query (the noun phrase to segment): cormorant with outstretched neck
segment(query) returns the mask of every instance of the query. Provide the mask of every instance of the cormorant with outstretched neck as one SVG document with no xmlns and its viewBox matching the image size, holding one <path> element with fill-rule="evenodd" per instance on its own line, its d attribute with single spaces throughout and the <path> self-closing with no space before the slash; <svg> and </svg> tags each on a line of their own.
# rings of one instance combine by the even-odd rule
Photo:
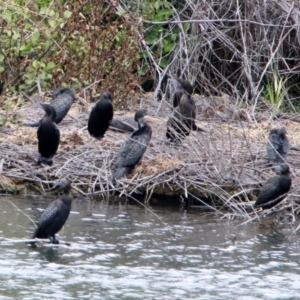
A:
<svg viewBox="0 0 300 300">
<path fill-rule="evenodd" d="M 283 163 L 275 167 L 279 170 L 279 175 L 278 175 L 267 180 L 265 184 L 262 187 L 255 203 L 253 206 L 255 208 L 261 207 L 264 209 L 268 209 L 273 207 L 279 203 L 283 200 L 290 189 L 292 181 L 290 175 L 290 169 L 287 164 Z"/>
<path fill-rule="evenodd" d="M 51 243 L 57 244 L 60 242 L 55 238 L 55 234 L 59 232 L 64 225 L 68 218 L 71 208 L 72 201 L 72 197 L 70 193 L 71 188 L 71 184 L 69 180 L 64 179 L 58 183 L 53 189 L 59 189 L 63 191 L 63 195 L 58 199 L 52 202 L 43 212 L 41 216 L 39 221 L 38 226 L 33 235 L 33 238 L 39 238 L 43 239 L 50 238 Z"/>
<path fill-rule="evenodd" d="M 62 121 L 67 114 L 73 103 L 76 96 L 73 90 L 69 88 L 61 87 L 56 89 L 52 92 L 52 98 L 50 102 L 50 105 L 55 109 L 56 115 L 54 121 L 57 125 L 58 124 Z M 36 127 L 38 127 L 43 119 L 39 121 L 32 123 L 24 123 L 25 126 Z"/>
<path fill-rule="evenodd" d="M 124 142 L 119 151 L 117 161 L 117 169 L 113 176 L 114 179 L 119 179 L 134 169 L 135 165 L 139 162 L 146 150 L 150 142 L 152 135 L 152 130 L 145 120 L 143 111 L 139 110 L 135 115 L 135 119 L 138 124 L 138 129 L 131 134 L 128 139 Z"/>
<path fill-rule="evenodd" d="M 109 127 L 112 119 L 113 119 L 113 113 L 112 96 L 110 92 L 109 91 L 105 91 L 102 95 L 102 97 L 100 101 L 94 106 L 90 114 L 88 122 L 88 130 L 91 136 L 92 136 L 99 140 L 102 139 L 105 133 Z"/>
<path fill-rule="evenodd" d="M 286 159 L 289 151 L 290 149 L 290 144 L 288 139 L 286 135 L 286 131 L 285 127 L 281 127 L 283 128 L 275 128 L 271 129 L 269 135 L 267 145 L 267 156 L 270 162 L 273 164 L 283 163 Z"/>
<path fill-rule="evenodd" d="M 45 163 L 51 166 L 53 162 L 52 159 L 58 148 L 60 139 L 60 134 L 59 130 L 54 122 L 56 117 L 56 113 L 54 109 L 51 105 L 47 104 L 41 104 L 42 108 L 45 110 L 46 114 L 42 120 L 37 131 L 38 145 L 38 149 L 40 156 L 38 160 L 38 164 Z"/>
<path fill-rule="evenodd" d="M 190 96 L 185 93 L 180 98 L 179 105 L 174 109 L 172 114 L 169 118 L 167 122 L 167 128 L 166 137 L 172 142 L 181 142 L 185 137 L 189 135 L 191 130 L 204 131 L 202 128 L 198 127 L 195 123 L 195 117 L 196 113 L 195 110 L 195 106 Z"/>
</svg>

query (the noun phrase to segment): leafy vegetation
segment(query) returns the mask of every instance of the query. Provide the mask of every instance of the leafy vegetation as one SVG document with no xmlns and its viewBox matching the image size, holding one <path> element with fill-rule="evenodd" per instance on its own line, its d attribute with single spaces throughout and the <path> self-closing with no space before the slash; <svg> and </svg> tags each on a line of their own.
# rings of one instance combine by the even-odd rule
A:
<svg viewBox="0 0 300 300">
<path fill-rule="evenodd" d="M 281 109 L 284 102 L 285 93 L 289 93 L 289 98 L 295 107 L 299 105 L 299 91 L 297 87 L 299 80 L 299 41 L 293 28 L 295 19 L 284 11 L 273 10 L 276 0 L 268 1 L 265 14 L 261 10 L 262 0 L 250 5 L 248 1 L 242 0 L 240 4 L 234 3 L 229 6 L 225 3 L 208 0 L 203 2 L 178 0 L 143 0 L 138 2 L 131 0 L 109 1 L 104 0 L 86 1 L 42 0 L 0 0 L 2 12 L 0 19 L 0 78 L 13 93 L 23 89 L 28 93 L 36 90 L 36 78 L 40 80 L 43 89 L 51 89 L 63 85 L 72 86 L 77 92 L 87 87 L 97 94 L 106 89 L 113 91 L 115 107 L 126 107 L 132 100 L 143 80 L 152 79 L 166 67 L 171 76 L 182 76 L 196 84 L 195 90 L 201 94 L 210 95 L 220 95 L 224 92 L 241 103 L 256 105 L 265 81 L 267 83 L 263 93 L 275 109 Z M 299 12 L 300 5 L 295 2 L 295 6 Z M 277 67 L 276 74 L 272 76 L 275 66 Z M 275 20 L 271 25 L 269 20 Z M 282 15 L 287 18 L 277 17 Z"/>
<path fill-rule="evenodd" d="M 283 101 L 287 93 L 287 89 L 285 87 L 286 81 L 287 83 L 288 78 L 280 77 L 278 75 L 274 70 L 272 81 L 269 78 L 266 85 L 265 90 L 263 94 L 264 98 L 270 103 L 274 112 L 277 112 L 281 107 L 283 103 Z"/>
<path fill-rule="evenodd" d="M 134 32 L 134 25 L 129 22 L 124 22 L 122 18 L 117 16 L 113 7 L 109 6 L 103 0 L 95 0 L 92 7 L 91 2 L 75 2 L 40 0 L 33 1 L 19 0 L 2 1 L 3 13 L 0 18 L 1 30 L 1 39 L 0 68 L 1 78 L 12 91 L 23 90 L 29 91 L 35 87 L 38 78 L 43 88 L 48 89 L 63 85 L 69 85 L 76 89 L 80 89 L 95 83 L 94 89 L 97 93 L 104 89 L 110 89 L 114 94 L 117 106 L 126 105 L 126 97 L 131 98 L 130 91 L 137 89 L 135 75 L 139 58 L 139 51 Z"/>
<path fill-rule="evenodd" d="M 165 68 L 168 63 L 173 50 L 177 43 L 179 35 L 179 29 L 175 26 L 171 32 L 169 26 L 157 24 L 158 25 L 153 25 L 148 23 L 144 23 L 145 40 L 153 53 L 157 61 L 157 63 L 160 67 Z M 151 22 L 160 22 L 169 20 L 171 18 L 175 11 L 174 9 L 168 1 L 160 0 L 154 2 L 150 0 L 144 2 L 140 14 L 144 17 Z M 140 75 L 145 75 L 146 72 L 150 70 L 150 66 L 146 64 L 140 71 Z M 148 53 L 144 51 L 144 57 L 147 58 L 148 57 Z"/>
</svg>

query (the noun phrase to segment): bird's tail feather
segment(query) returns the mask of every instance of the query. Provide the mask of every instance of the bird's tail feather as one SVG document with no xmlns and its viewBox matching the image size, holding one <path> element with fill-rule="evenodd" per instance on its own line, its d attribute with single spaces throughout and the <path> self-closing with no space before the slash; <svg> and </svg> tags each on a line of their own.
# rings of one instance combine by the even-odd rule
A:
<svg viewBox="0 0 300 300">
<path fill-rule="evenodd" d="M 205 130 L 199 127 L 194 123 L 193 122 L 192 129 L 194 131 L 201 132 L 205 132 Z"/>
<path fill-rule="evenodd" d="M 127 174 L 128 170 L 129 169 L 125 167 L 121 167 L 117 169 L 113 176 L 114 179 L 116 180 L 121 178 Z"/>
<path fill-rule="evenodd" d="M 40 121 L 37 122 L 29 123 L 24 122 L 23 125 L 29 127 L 39 127 L 40 123 Z"/>
</svg>

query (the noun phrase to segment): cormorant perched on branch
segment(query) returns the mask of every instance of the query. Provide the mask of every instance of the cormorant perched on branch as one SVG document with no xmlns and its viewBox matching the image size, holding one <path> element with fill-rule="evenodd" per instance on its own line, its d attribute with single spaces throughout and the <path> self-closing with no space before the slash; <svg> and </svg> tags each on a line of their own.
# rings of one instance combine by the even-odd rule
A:
<svg viewBox="0 0 300 300">
<path fill-rule="evenodd" d="M 145 152 L 150 141 L 152 136 L 152 130 L 145 120 L 143 111 L 140 110 L 136 112 L 135 117 L 136 122 L 138 122 L 138 129 L 131 134 L 128 139 L 124 142 L 119 151 L 117 161 L 117 169 L 113 176 L 114 179 L 119 179 L 134 169 L 135 165 L 139 162 Z"/>
<path fill-rule="evenodd" d="M 88 122 L 88 130 L 91 136 L 95 137 L 96 139 L 101 140 L 109 127 L 112 119 L 113 119 L 113 113 L 112 96 L 110 92 L 108 91 L 104 91 L 106 92 L 103 92 L 101 100 L 94 106 L 90 114 Z"/>
<path fill-rule="evenodd" d="M 64 225 L 68 218 L 71 208 L 72 201 L 72 197 L 70 193 L 71 188 L 71 184 L 69 180 L 64 179 L 58 183 L 53 189 L 59 189 L 63 191 L 63 195 L 58 199 L 52 202 L 43 212 L 38 223 L 38 227 L 33 235 L 33 238 L 39 238 L 43 239 L 50 238 L 50 242 L 54 244 L 59 244 L 59 241 L 55 238 L 55 234 L 59 232 Z"/>
<path fill-rule="evenodd" d="M 52 98 L 50 102 L 50 105 L 55 109 L 56 115 L 54 122 L 57 124 L 59 124 L 67 114 L 76 96 L 73 90 L 69 88 L 60 87 L 60 88 L 55 89 L 52 93 Z M 38 127 L 40 124 L 42 120 L 40 120 L 40 121 L 32 123 L 26 123 L 23 125 L 33 127 Z"/>
<path fill-rule="evenodd" d="M 275 167 L 279 169 L 279 175 L 269 179 L 266 182 L 262 187 L 257 199 L 253 206 L 254 208 L 261 207 L 264 209 L 268 209 L 273 207 L 279 203 L 285 198 L 286 194 L 290 189 L 292 181 L 290 175 L 290 170 L 287 164 L 283 163 Z"/>
<path fill-rule="evenodd" d="M 286 135 L 286 131 L 285 127 L 281 127 L 283 128 L 275 128 L 271 129 L 269 135 L 267 145 L 267 156 L 271 163 L 274 164 L 282 163 L 286 160 L 288 153 L 290 149 L 290 144 L 288 139 Z"/>
<path fill-rule="evenodd" d="M 60 134 L 59 130 L 54 122 L 56 116 L 56 112 L 52 106 L 48 104 L 41 104 L 42 108 L 45 110 L 46 114 L 40 123 L 39 127 L 37 131 L 38 143 L 38 150 L 40 154 L 40 157 L 38 161 L 38 165 L 42 163 L 45 163 L 51 166 L 53 162 L 52 159 L 58 148 L 60 139 Z"/>
<path fill-rule="evenodd" d="M 185 93 L 180 98 L 179 106 L 174 109 L 172 114 L 169 118 L 167 122 L 167 128 L 166 137 L 172 142 L 179 142 L 187 136 L 189 135 L 191 130 L 200 131 L 205 131 L 199 127 L 195 123 L 195 106 L 193 101 L 192 101 L 190 96 Z"/>
<path fill-rule="evenodd" d="M 116 131 L 127 132 L 133 132 L 138 129 L 138 124 L 134 118 L 128 117 L 120 117 L 118 118 L 113 118 L 113 119 L 110 124 L 110 126 L 109 128 Z M 141 114 L 141 113 L 145 115 L 148 113 L 147 110 L 143 109 L 139 111 L 138 110 L 137 114 Z"/>
</svg>

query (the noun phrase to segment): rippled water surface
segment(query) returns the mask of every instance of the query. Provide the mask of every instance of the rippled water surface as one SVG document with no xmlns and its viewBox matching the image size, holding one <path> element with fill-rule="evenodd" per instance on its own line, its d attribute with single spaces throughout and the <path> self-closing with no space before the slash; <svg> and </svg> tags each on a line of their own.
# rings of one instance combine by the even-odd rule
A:
<svg viewBox="0 0 300 300">
<path fill-rule="evenodd" d="M 298 236 L 293 233 L 297 225 L 285 225 L 269 222 L 248 224 L 237 228 L 240 222 L 232 222 L 220 221 L 215 217 L 199 209 L 188 209 L 186 212 L 177 208 L 163 207 L 152 207 L 157 217 L 142 207 L 134 205 L 124 205 L 74 200 L 72 211 L 66 225 L 59 236 L 60 240 L 70 242 L 71 246 L 60 245 L 56 246 L 43 243 L 39 243 L 37 248 L 32 248 L 20 241 L 31 236 L 34 226 L 18 207 L 36 221 L 40 214 L 39 209 L 45 208 L 49 203 L 40 198 L 0 198 L 1 211 L 0 226 L 0 299 L 173 299 L 300 299 L 300 252 Z M 174 239 L 167 225 L 177 234 Z M 229 240 L 236 235 L 235 242 Z M 9 199 L 17 208 L 6 201 Z"/>
</svg>

